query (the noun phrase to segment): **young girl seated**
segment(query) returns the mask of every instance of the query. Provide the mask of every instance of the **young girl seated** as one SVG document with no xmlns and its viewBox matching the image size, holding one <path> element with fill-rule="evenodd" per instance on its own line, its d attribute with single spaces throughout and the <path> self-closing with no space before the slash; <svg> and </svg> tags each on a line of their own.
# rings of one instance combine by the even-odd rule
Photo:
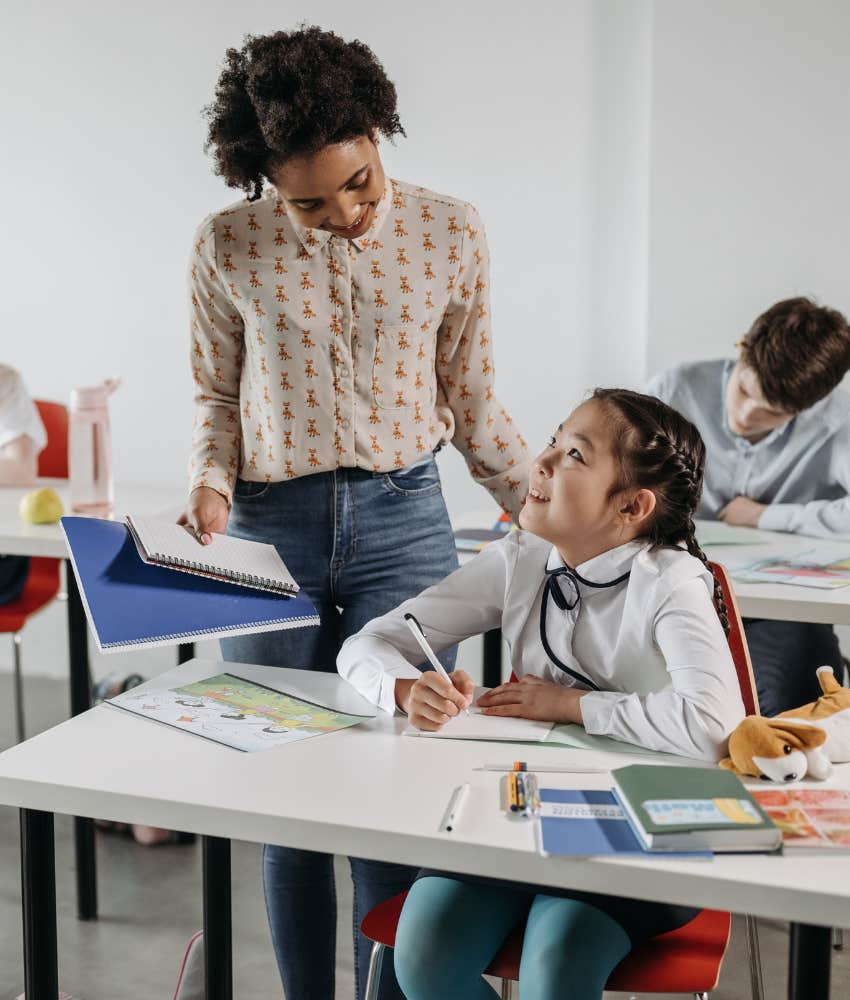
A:
<svg viewBox="0 0 850 1000">
<path fill-rule="evenodd" d="M 656 398 L 621 389 L 597 389 L 558 429 L 531 466 L 529 492 L 519 520 L 522 529 L 491 545 L 459 570 L 390 613 L 372 621 L 342 646 L 337 668 L 359 691 L 389 713 L 401 708 L 418 728 L 435 731 L 470 704 L 475 687 L 469 675 L 457 670 L 448 682 L 434 671 L 420 672 L 421 652 L 402 616 L 414 613 L 437 652 L 469 636 L 500 626 L 510 651 L 510 665 L 520 683 L 504 684 L 478 699 L 484 713 L 583 725 L 587 731 L 665 752 L 716 761 L 724 752 L 728 735 L 745 714 L 726 636 L 726 614 L 719 588 L 696 541 L 692 519 L 700 497 L 705 452 L 701 437 L 690 423 Z M 396 975 L 408 1000 L 482 1000 L 496 996 L 480 976 L 505 938 L 519 922 L 527 920 L 519 981 L 523 1000 L 600 998 L 610 972 L 636 943 L 689 922 L 698 911 L 683 907 L 436 872 L 422 872 L 407 898 L 399 924 L 395 952 Z"/>
</svg>

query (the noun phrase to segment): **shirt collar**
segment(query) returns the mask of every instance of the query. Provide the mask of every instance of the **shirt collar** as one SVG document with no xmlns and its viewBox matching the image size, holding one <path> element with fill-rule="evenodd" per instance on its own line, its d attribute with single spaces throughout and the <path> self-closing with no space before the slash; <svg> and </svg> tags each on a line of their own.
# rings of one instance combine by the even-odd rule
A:
<svg viewBox="0 0 850 1000">
<path fill-rule="evenodd" d="M 395 195 L 394 182 L 388 178 L 385 184 L 384 190 L 376 206 L 373 221 L 366 233 L 356 239 L 347 241 L 360 251 L 373 248 L 377 249 L 381 246 L 377 238 L 386 220 Z M 333 234 L 326 230 L 301 226 L 290 217 L 289 221 L 305 252 L 310 256 L 316 250 L 324 249 Z"/>
<path fill-rule="evenodd" d="M 635 557 L 649 545 L 647 539 L 638 538 L 606 551 L 586 561 L 573 569 L 586 580 L 595 583 L 606 584 L 630 571 Z M 553 545 L 547 563 L 547 572 L 566 566 L 556 547 Z M 604 591 L 598 588 L 588 587 L 578 584 L 582 599 Z"/>
</svg>

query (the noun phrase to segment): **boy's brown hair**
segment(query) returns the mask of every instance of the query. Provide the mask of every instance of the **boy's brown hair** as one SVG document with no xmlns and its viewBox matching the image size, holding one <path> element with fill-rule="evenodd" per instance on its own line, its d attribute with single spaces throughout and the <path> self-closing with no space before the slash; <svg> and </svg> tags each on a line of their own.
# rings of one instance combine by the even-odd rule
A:
<svg viewBox="0 0 850 1000">
<path fill-rule="evenodd" d="M 840 382 L 850 366 L 850 326 L 844 315 L 836 310 L 818 305 L 806 296 L 779 301 L 758 317 L 740 343 L 742 363 L 753 370 L 758 378 L 765 401 L 793 414 L 803 411 L 828 395 Z"/>
</svg>

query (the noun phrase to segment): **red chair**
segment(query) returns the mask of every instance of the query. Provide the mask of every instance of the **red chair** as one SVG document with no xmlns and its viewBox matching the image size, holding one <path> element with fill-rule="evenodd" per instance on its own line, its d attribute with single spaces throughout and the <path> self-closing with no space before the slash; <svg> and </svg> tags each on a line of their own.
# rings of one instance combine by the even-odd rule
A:
<svg viewBox="0 0 850 1000">
<path fill-rule="evenodd" d="M 687 925 L 654 938 L 630 952 L 613 971 L 606 985 L 607 990 L 635 993 L 691 993 L 699 1000 L 705 1000 L 716 986 L 730 937 L 731 915 L 722 911 L 703 910 Z M 397 927 L 406 893 L 402 893 L 373 908 L 361 923 L 361 931 L 373 944 L 364 1000 L 377 1000 L 384 950 L 394 947 Z M 727 572 L 721 565 L 712 562 L 711 566 L 720 584 L 730 623 L 729 641 L 746 714 L 759 714 L 756 686 L 742 623 Z M 502 979 L 502 998 L 511 998 L 512 983 L 518 980 L 524 928 L 518 928 L 507 938 L 484 973 Z M 754 918 L 746 917 L 747 940 L 753 998 L 763 999 L 757 931 Z"/>
<path fill-rule="evenodd" d="M 21 631 L 30 617 L 51 602 L 60 593 L 60 559 L 33 556 L 24 592 L 15 600 L 0 606 L 0 633 L 12 634 L 13 644 L 17 740 L 21 742 L 25 737 L 23 690 L 21 667 Z M 47 444 L 38 457 L 38 476 L 46 478 L 68 479 L 68 414 L 65 406 L 55 402 L 35 401 L 47 433 Z"/>
</svg>

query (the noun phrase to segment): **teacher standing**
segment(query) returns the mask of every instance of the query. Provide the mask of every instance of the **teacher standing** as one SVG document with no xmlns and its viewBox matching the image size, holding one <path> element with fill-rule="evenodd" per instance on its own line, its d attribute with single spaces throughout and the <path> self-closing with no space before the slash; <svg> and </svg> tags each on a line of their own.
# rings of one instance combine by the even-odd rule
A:
<svg viewBox="0 0 850 1000">
<path fill-rule="evenodd" d="M 469 203 L 385 177 L 378 138 L 404 134 L 397 114 L 395 88 L 369 48 L 314 27 L 247 39 L 242 49 L 229 49 L 207 120 L 216 172 L 247 196 L 201 223 L 191 257 L 192 360 L 196 409 L 191 464 L 191 495 L 183 519 L 206 544 L 213 530 L 273 544 L 320 612 L 321 627 L 223 640 L 226 660 L 334 671 L 337 651 L 347 636 L 456 568 L 456 554 L 434 454 L 448 440 L 461 450 L 473 475 L 514 516 L 526 492 L 526 446 L 494 393 L 487 246 L 480 218 Z M 264 886 L 273 942 L 288 998 L 330 1000 L 334 992 L 336 909 L 332 857 L 314 852 L 267 845 L 264 852 Z M 363 994 L 370 951 L 358 925 L 370 907 L 408 887 L 414 872 L 403 866 L 351 858 L 358 998 Z M 385 964 L 381 996 L 400 997 L 390 962 Z M 362 781 L 340 761 L 341 781 Z M 286 770 L 270 795 L 286 793 Z"/>
</svg>

